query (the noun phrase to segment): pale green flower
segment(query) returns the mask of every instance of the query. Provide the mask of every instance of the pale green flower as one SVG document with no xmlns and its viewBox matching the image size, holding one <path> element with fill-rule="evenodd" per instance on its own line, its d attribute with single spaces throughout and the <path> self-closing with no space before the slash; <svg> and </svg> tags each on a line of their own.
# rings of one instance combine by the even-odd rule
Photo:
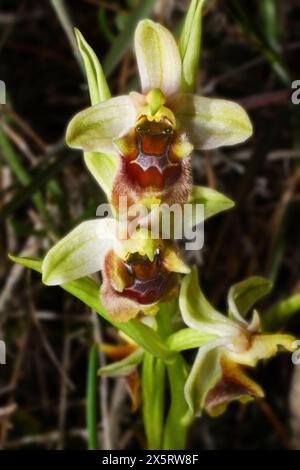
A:
<svg viewBox="0 0 300 470">
<path fill-rule="evenodd" d="M 245 318 L 257 300 L 264 296 L 271 288 L 271 284 L 268 280 L 258 277 L 253 277 L 235 285 L 231 289 L 228 296 L 229 316 L 225 316 L 214 309 L 203 295 L 198 283 L 197 271 L 193 268 L 192 273 L 186 276 L 182 284 L 179 303 L 182 316 L 184 321 L 191 329 L 205 333 L 215 335 L 215 339 L 200 347 L 185 386 L 185 395 L 188 405 L 195 415 L 200 415 L 204 409 L 212 416 L 216 416 L 225 411 L 229 402 L 236 400 L 243 402 L 264 396 L 262 388 L 245 374 L 244 367 L 255 367 L 260 360 L 271 358 L 277 353 L 279 348 L 284 348 L 289 351 L 295 350 L 294 337 L 284 334 L 265 334 L 260 332 L 260 317 L 255 309 L 249 321 Z"/>
<path fill-rule="evenodd" d="M 163 26 L 150 20 L 144 20 L 139 23 L 135 33 L 135 49 L 140 77 L 142 92 L 107 99 L 77 114 L 70 122 L 67 131 L 67 142 L 71 147 L 113 155 L 120 155 L 120 149 L 117 141 L 136 127 L 139 120 L 143 115 L 149 122 L 159 122 L 166 121 L 181 136 L 185 136 L 195 149 L 204 150 L 241 143 L 250 137 L 252 133 L 252 127 L 249 117 L 243 108 L 236 103 L 222 99 L 201 97 L 183 91 L 192 87 L 187 87 L 187 71 L 195 62 L 193 55 L 193 49 L 189 43 L 189 38 L 182 40 L 180 50 L 172 34 Z M 190 152 L 192 147 L 187 147 L 186 140 L 182 140 L 183 156 Z"/>
<path fill-rule="evenodd" d="M 139 228 L 126 239 L 119 238 L 124 235 L 121 222 L 111 218 L 85 221 L 79 225 L 51 248 L 45 257 L 42 264 L 42 280 L 47 285 L 58 285 L 102 271 L 103 283 L 101 289 L 101 300 L 107 311 L 117 320 L 123 322 L 135 317 L 142 312 L 147 315 L 157 314 L 159 301 L 178 292 L 178 273 L 188 273 L 189 269 L 182 260 L 172 242 L 152 238 L 146 228 Z M 143 274 L 149 272 L 148 277 Z"/>
</svg>

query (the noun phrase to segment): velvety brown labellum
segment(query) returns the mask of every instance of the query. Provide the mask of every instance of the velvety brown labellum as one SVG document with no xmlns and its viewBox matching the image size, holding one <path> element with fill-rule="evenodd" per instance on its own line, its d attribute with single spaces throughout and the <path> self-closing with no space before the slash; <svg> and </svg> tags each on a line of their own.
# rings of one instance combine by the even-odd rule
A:
<svg viewBox="0 0 300 470">
<path fill-rule="evenodd" d="M 176 155 L 176 144 L 179 138 L 177 134 L 170 125 L 167 119 L 158 122 L 150 122 L 145 118 L 140 121 L 134 132 L 123 138 L 120 146 L 121 158 L 120 169 L 114 183 L 112 200 L 115 207 L 119 208 L 119 197 L 127 195 L 130 205 L 137 202 L 142 198 L 154 196 L 161 197 L 162 201 L 171 204 L 174 202 L 186 202 L 190 193 L 192 182 L 191 175 L 190 160 L 188 156 L 183 158 Z"/>
<path fill-rule="evenodd" d="M 143 311 L 143 307 L 147 307 L 161 301 L 167 301 L 178 292 L 178 274 L 169 271 L 163 266 L 162 259 L 162 253 L 158 251 L 152 263 L 146 256 L 134 254 L 125 262 L 111 250 L 106 256 L 103 274 L 103 284 L 101 294 L 102 302 L 110 314 L 122 321 L 126 321 L 130 318 L 135 317 L 138 313 Z"/>
<path fill-rule="evenodd" d="M 181 167 L 181 160 L 173 153 L 173 143 L 176 136 L 167 120 L 163 120 L 159 122 L 150 122 L 145 118 L 140 121 L 135 131 L 133 151 L 123 156 L 125 160 L 126 173 L 131 181 L 137 184 L 142 188 L 152 187 L 162 191 L 166 185 L 173 184 L 180 175 Z"/>
<path fill-rule="evenodd" d="M 170 272 L 162 265 L 161 253 L 158 249 L 152 262 L 151 262 L 147 256 L 143 256 L 137 253 L 130 256 L 126 262 L 115 256 L 113 262 L 118 264 L 118 276 L 122 276 L 124 284 L 122 292 L 123 295 L 134 300 L 143 305 L 148 305 L 157 302 L 177 284 L 177 274 Z M 114 285 L 114 279 L 112 279 L 112 285 Z"/>
</svg>

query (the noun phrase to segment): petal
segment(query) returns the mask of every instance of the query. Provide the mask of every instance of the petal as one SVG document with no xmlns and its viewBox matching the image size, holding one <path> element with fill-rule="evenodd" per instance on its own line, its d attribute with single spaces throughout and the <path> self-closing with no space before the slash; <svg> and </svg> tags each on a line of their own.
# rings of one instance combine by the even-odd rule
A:
<svg viewBox="0 0 300 470">
<path fill-rule="evenodd" d="M 93 151 L 111 154 L 117 154 L 117 150 L 113 144 L 113 140 L 123 135 L 131 129 L 135 125 L 136 115 L 136 110 L 129 96 L 122 96 L 110 99 L 88 108 L 80 112 L 73 117 L 68 126 L 66 134 L 66 140 L 68 145 L 73 148 L 77 148 L 86 151 Z"/>
<path fill-rule="evenodd" d="M 279 347 L 284 348 L 289 351 L 295 351 L 295 339 L 293 336 L 284 334 L 259 334 L 253 336 L 250 348 L 244 352 L 228 352 L 228 357 L 240 364 L 252 367 L 255 367 L 258 361 L 264 359 L 268 359 L 274 356 L 278 353 Z"/>
<path fill-rule="evenodd" d="M 171 272 L 175 272 L 187 274 L 191 272 L 190 268 L 186 265 L 184 261 L 181 257 L 178 251 L 168 246 L 165 250 L 164 252 L 163 259 L 163 264 L 166 269 Z"/>
<path fill-rule="evenodd" d="M 212 388 L 220 377 L 221 372 L 220 365 L 220 360 L 221 348 L 225 341 L 224 339 L 219 339 L 208 343 L 199 349 L 195 360 L 185 385 L 184 390 L 185 398 L 192 412 L 197 416 L 201 415 L 202 410 L 204 406 L 207 394 Z"/>
<path fill-rule="evenodd" d="M 228 296 L 228 305 L 230 313 L 236 320 L 242 323 L 247 324 L 245 317 L 250 310 L 255 304 L 259 300 L 269 293 L 272 288 L 272 282 L 265 278 L 257 276 L 253 276 L 232 286 L 229 291 Z"/>
<path fill-rule="evenodd" d="M 176 117 L 177 123 L 180 129 L 186 131 L 195 148 L 205 150 L 217 148 L 221 146 L 232 145 L 243 142 L 251 136 L 253 131 L 251 122 L 245 110 L 238 104 L 230 101 L 201 97 L 190 94 L 179 94 L 174 97 L 168 102 L 168 106 L 172 109 Z"/>
<path fill-rule="evenodd" d="M 185 277 L 182 283 L 179 299 L 179 304 L 182 316 L 185 323 L 192 328 L 221 336 L 235 336 L 238 334 L 239 330 L 235 323 L 214 309 L 205 297 L 199 285 L 197 271 L 196 267 L 193 267 L 191 273 L 186 276 Z"/>
<path fill-rule="evenodd" d="M 146 93 L 152 89 L 158 88 L 163 92 L 165 96 L 169 96 L 179 91 L 181 83 L 181 60 L 177 44 L 172 34 L 163 26 L 150 20 L 144 20 L 139 23 L 135 33 L 135 48 L 142 89 L 143 93 Z"/>
<path fill-rule="evenodd" d="M 223 354 L 220 359 L 222 374 L 221 378 L 218 382 L 209 392 L 206 398 L 205 407 L 208 413 L 212 416 L 217 416 L 223 413 L 226 409 L 229 403 L 234 400 L 238 400 L 244 403 L 255 398 L 260 398 L 264 396 L 264 392 L 260 386 L 252 380 L 244 373 L 242 368 L 228 358 L 227 355 Z"/>
<path fill-rule="evenodd" d="M 84 222 L 74 229 L 54 246 L 47 254 L 42 265 L 43 282 L 48 285 L 55 285 L 65 283 L 85 276 L 98 271 L 102 268 L 105 254 L 114 242 L 114 237 L 115 221 L 111 219 L 98 219 Z"/>
</svg>

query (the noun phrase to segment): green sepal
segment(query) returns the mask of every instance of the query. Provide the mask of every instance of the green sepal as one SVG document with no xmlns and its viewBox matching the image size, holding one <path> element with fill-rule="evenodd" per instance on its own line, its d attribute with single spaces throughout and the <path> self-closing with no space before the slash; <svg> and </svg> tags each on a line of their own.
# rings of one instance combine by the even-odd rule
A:
<svg viewBox="0 0 300 470">
<path fill-rule="evenodd" d="M 76 28 L 74 28 L 78 46 L 80 53 L 84 63 L 87 81 L 92 105 L 97 104 L 110 98 L 111 94 L 101 65 L 95 53 L 91 47 L 86 41 L 81 32 Z"/>
<path fill-rule="evenodd" d="M 189 203 L 193 205 L 200 204 L 204 204 L 204 221 L 211 217 L 219 213 L 230 209 L 234 207 L 235 205 L 234 201 L 229 198 L 221 193 L 213 189 L 207 187 L 194 185 L 192 191 L 189 201 Z M 194 208 L 193 210 L 193 216 L 191 221 L 189 225 L 193 227 L 202 222 L 204 222 L 200 214 L 199 216 Z"/>
</svg>

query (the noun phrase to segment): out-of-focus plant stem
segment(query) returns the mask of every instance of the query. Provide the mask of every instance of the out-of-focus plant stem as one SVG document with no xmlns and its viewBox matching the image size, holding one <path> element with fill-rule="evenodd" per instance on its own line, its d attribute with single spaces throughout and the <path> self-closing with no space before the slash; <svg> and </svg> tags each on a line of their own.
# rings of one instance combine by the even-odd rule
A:
<svg viewBox="0 0 300 470">
<path fill-rule="evenodd" d="M 88 368 L 87 387 L 87 399 L 86 414 L 88 434 L 88 450 L 97 450 L 98 446 L 97 431 L 97 378 L 98 358 L 98 354 L 97 347 L 95 344 L 90 347 Z"/>
<path fill-rule="evenodd" d="M 2 155 L 21 185 L 25 187 L 31 184 L 31 178 L 30 176 L 24 167 L 21 159 L 17 152 L 14 149 L 9 140 L 0 128 L 0 147 Z M 35 193 L 32 197 L 33 200 L 38 212 L 41 216 L 47 227 L 52 233 L 57 234 L 57 232 L 52 222 L 51 218 L 45 205 L 41 193 Z"/>
<path fill-rule="evenodd" d="M 283 84 L 289 86 L 291 82 L 291 77 L 280 56 L 257 26 L 251 22 L 250 18 L 245 9 L 243 3 L 238 0 L 229 0 L 229 8 L 233 16 L 242 29 L 251 39 L 254 45 L 263 55 Z"/>
<path fill-rule="evenodd" d="M 83 73 L 84 73 L 84 69 L 78 49 L 76 40 L 71 19 L 67 10 L 64 0 L 49 0 L 64 31 L 68 39 L 72 49 L 74 55 Z"/>
<path fill-rule="evenodd" d="M 187 441 L 188 432 L 193 420 L 187 405 L 184 394 L 184 387 L 188 374 L 188 365 L 180 353 L 178 353 L 172 362 L 167 364 L 167 371 L 170 387 L 170 407 L 167 414 L 164 430 L 162 445 L 162 449 L 167 450 L 171 450 L 186 449 Z M 171 304 L 161 304 L 159 313 L 157 317 L 158 327 L 158 331 L 163 339 L 175 332 L 172 325 L 172 318 L 177 308 L 177 301 Z"/>
</svg>

